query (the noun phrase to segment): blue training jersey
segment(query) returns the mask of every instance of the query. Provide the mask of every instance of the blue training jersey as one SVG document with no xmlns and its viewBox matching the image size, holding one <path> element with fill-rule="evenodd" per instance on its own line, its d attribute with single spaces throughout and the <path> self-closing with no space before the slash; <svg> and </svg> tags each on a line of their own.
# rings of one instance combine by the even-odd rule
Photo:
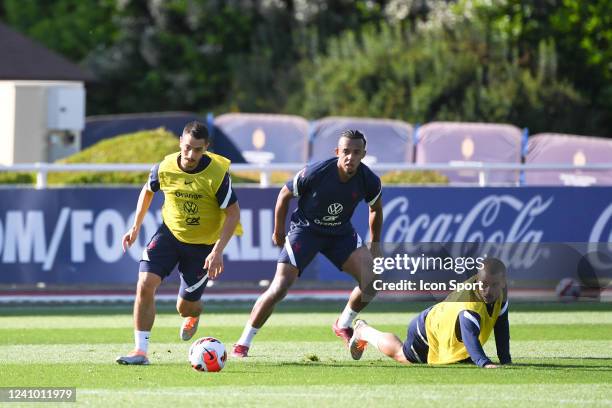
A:
<svg viewBox="0 0 612 408">
<path fill-rule="evenodd" d="M 330 235 L 341 235 L 352 232 L 353 228 L 350 221 L 355 209 L 361 200 L 365 200 L 371 207 L 381 195 L 381 180 L 363 162 L 358 166 L 356 174 L 346 182 L 340 181 L 337 164 L 337 158 L 332 158 L 327 160 L 314 163 L 301 170 L 286 185 L 295 197 L 299 198 L 298 206 L 291 216 L 291 224 L 303 227 L 308 227 L 317 232 Z"/>
</svg>

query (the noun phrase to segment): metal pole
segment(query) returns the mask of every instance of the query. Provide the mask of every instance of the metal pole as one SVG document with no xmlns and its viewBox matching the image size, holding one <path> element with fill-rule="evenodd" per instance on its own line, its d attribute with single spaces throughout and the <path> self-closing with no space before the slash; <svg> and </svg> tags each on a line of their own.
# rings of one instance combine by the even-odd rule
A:
<svg viewBox="0 0 612 408">
<path fill-rule="evenodd" d="M 47 187 L 47 170 L 46 166 L 42 163 L 36 163 L 37 171 L 36 189 L 46 189 Z"/>
<path fill-rule="evenodd" d="M 260 186 L 261 188 L 265 188 L 269 187 L 270 183 L 270 174 L 268 170 L 264 169 L 262 169 L 260 173 Z"/>
</svg>

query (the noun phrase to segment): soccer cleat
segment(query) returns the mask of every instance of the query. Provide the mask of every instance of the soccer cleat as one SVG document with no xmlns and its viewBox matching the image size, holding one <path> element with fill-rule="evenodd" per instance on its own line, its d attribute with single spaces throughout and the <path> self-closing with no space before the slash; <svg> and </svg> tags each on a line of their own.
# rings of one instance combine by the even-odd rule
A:
<svg viewBox="0 0 612 408">
<path fill-rule="evenodd" d="M 234 344 L 233 347 L 232 353 L 232 357 L 241 358 L 249 357 L 248 356 L 249 347 L 247 346 L 242 345 L 238 344 Z"/>
<path fill-rule="evenodd" d="M 145 352 L 139 350 L 135 350 L 126 356 L 121 356 L 116 359 L 116 363 L 123 365 L 150 365 L 149 361 Z"/>
<path fill-rule="evenodd" d="M 364 320 L 356 319 L 354 326 L 354 333 L 352 337 L 349 342 L 349 348 L 351 356 L 354 360 L 359 360 L 362 356 L 364 351 L 367 346 L 367 341 L 359 339 L 358 336 L 358 332 L 360 328 L 368 324 Z"/>
<path fill-rule="evenodd" d="M 187 341 L 191 339 L 196 332 L 198 327 L 199 321 L 199 317 L 188 317 L 185 318 L 181 327 L 180 333 L 180 337 L 183 341 Z"/>
<path fill-rule="evenodd" d="M 337 321 L 333 324 L 332 328 L 336 336 L 340 337 L 344 342 L 347 347 L 349 343 L 349 342 L 353 335 L 353 329 L 350 327 L 346 328 L 342 328 L 338 326 L 338 320 L 335 320 Z"/>
</svg>

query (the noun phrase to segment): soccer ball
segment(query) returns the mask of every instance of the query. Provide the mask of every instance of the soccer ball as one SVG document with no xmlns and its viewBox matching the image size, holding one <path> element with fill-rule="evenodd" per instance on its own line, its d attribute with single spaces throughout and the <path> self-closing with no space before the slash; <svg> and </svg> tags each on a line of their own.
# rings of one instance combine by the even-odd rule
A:
<svg viewBox="0 0 612 408">
<path fill-rule="evenodd" d="M 223 370 L 227 357 L 225 346 L 218 339 L 211 337 L 204 337 L 195 341 L 190 347 L 188 357 L 190 363 L 194 370 L 202 372 L 217 372 Z"/>
<path fill-rule="evenodd" d="M 580 285 L 573 278 L 567 277 L 560 280 L 556 287 L 556 293 L 558 298 L 563 301 L 572 301 L 577 299 L 580 295 Z"/>
</svg>

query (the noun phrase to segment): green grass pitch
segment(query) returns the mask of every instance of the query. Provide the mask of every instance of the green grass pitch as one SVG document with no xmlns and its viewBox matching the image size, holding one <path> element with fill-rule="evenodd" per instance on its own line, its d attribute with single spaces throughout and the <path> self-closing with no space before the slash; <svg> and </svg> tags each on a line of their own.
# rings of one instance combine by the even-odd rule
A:
<svg viewBox="0 0 612 408">
<path fill-rule="evenodd" d="M 284 302 L 257 336 L 251 350 L 252 357 L 244 360 L 230 359 L 221 373 L 198 373 L 190 368 L 186 357 L 190 342 L 179 341 L 178 331 L 181 320 L 168 304 L 159 307 L 150 347 L 151 365 L 146 367 L 118 366 L 114 358 L 133 349 L 131 305 L 99 306 L 0 307 L 0 387 L 67 386 L 77 387 L 77 404 L 109 407 L 156 406 L 288 406 L 293 407 L 440 406 L 467 407 L 495 405 L 501 407 L 612 406 L 612 305 L 603 303 L 549 304 L 513 304 L 511 311 L 511 347 L 514 365 L 497 370 L 483 370 L 467 364 L 442 367 L 400 365 L 369 348 L 361 361 L 355 363 L 330 328 L 344 304 L 336 302 Z M 252 303 L 212 303 L 207 305 L 196 337 L 211 336 L 219 338 L 229 348 L 239 337 Z M 408 322 L 426 303 L 373 303 L 361 316 L 377 328 L 394 332 L 403 339 Z M 494 341 L 490 340 L 484 349 L 496 360 Z"/>
</svg>

